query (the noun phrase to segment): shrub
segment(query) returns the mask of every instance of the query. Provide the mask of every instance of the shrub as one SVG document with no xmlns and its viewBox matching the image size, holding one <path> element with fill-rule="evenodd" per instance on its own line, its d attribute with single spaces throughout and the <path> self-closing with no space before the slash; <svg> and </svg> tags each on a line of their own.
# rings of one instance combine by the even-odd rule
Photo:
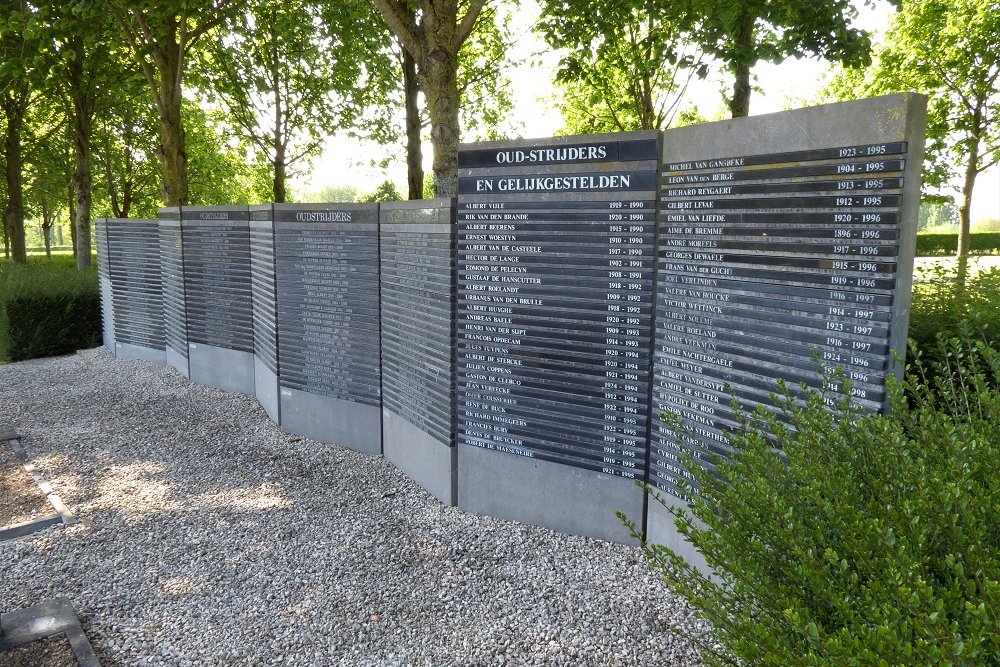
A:
<svg viewBox="0 0 1000 667">
<path fill-rule="evenodd" d="M 66 257 L 32 258 L 23 266 L 0 261 L 0 362 L 16 361 L 39 357 L 70 353 L 76 350 L 99 345 L 101 341 L 101 314 L 96 270 L 77 272 L 72 256 Z"/>
<path fill-rule="evenodd" d="M 890 382 L 891 416 L 862 414 L 845 401 L 832 410 L 824 405 L 822 392 L 811 392 L 803 406 L 781 393 L 776 399 L 785 420 L 763 411 L 745 417 L 744 429 L 730 437 L 739 451 L 731 461 L 718 461 L 717 477 L 687 460 L 703 492 L 687 510 L 671 508 L 679 532 L 702 554 L 715 575 L 706 576 L 665 547 L 643 543 L 645 553 L 673 592 L 687 599 L 712 625 L 712 638 L 701 646 L 708 664 L 777 665 L 984 665 L 1000 661 L 1000 522 L 1000 489 L 995 470 L 1000 451 L 1000 394 L 995 388 L 1000 372 L 1000 355 L 994 347 L 951 339 L 936 356 L 944 361 L 929 370 L 918 356 L 905 384 Z M 768 435 L 778 443 L 778 450 L 768 445 Z"/>
<path fill-rule="evenodd" d="M 921 233 L 916 236 L 916 256 L 941 256 L 954 255 L 957 251 L 958 233 Z M 988 232 L 970 233 L 970 254 L 997 254 L 1000 250 L 1000 232 L 992 231 Z"/>
<path fill-rule="evenodd" d="M 908 335 L 925 356 L 934 357 L 939 349 L 935 342 L 938 336 L 948 338 L 958 336 L 966 329 L 970 329 L 974 334 L 996 346 L 1000 346 L 1000 298 L 1000 269 L 994 268 L 980 271 L 969 276 L 964 287 L 958 285 L 956 269 L 937 266 L 924 274 L 924 280 L 914 282 Z"/>
</svg>

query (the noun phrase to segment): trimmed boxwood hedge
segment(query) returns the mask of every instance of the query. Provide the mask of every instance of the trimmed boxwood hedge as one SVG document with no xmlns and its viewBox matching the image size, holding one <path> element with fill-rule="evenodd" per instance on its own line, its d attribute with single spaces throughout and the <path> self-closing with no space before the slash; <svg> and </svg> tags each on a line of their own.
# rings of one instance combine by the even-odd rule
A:
<svg viewBox="0 0 1000 667">
<path fill-rule="evenodd" d="M 954 255 L 957 251 L 958 233 L 950 233 L 946 234 L 918 234 L 916 238 L 916 256 L 943 256 Z M 981 232 L 970 234 L 970 254 L 1000 254 L 1000 232 Z"/>
<path fill-rule="evenodd" d="M 55 259 L 33 258 L 25 265 L 15 265 L 0 260 L 0 362 L 11 362 L 40 357 L 72 353 L 76 350 L 99 346 L 102 339 L 100 302 L 96 270 L 77 272 L 72 257 Z"/>
</svg>

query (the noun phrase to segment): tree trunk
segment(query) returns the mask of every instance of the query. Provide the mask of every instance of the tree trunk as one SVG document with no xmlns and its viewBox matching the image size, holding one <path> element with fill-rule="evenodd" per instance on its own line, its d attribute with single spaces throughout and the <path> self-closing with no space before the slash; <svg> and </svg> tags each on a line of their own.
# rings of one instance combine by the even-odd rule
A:
<svg viewBox="0 0 1000 667">
<path fill-rule="evenodd" d="M 959 209 L 959 216 L 960 226 L 957 247 L 957 288 L 961 294 L 964 290 L 967 279 L 970 244 L 971 222 L 971 208 L 974 188 L 978 172 L 979 150 L 979 143 L 977 138 L 973 138 L 970 146 L 965 169 L 962 191 L 962 199 Z"/>
<path fill-rule="evenodd" d="M 74 224 L 76 212 L 76 206 L 75 187 L 71 181 L 68 187 L 68 204 L 70 224 L 71 243 L 74 256 L 75 257 L 77 253 L 77 234 L 76 225 Z"/>
<path fill-rule="evenodd" d="M 273 203 L 286 203 L 286 166 L 285 162 L 286 158 L 285 147 L 278 142 L 274 147 L 273 170 Z"/>
<path fill-rule="evenodd" d="M 731 114 L 733 118 L 749 116 L 749 106 L 751 91 L 750 77 L 754 39 L 754 30 L 756 17 L 752 12 L 745 10 L 741 15 L 737 26 L 736 45 L 737 55 L 733 63 L 735 75 L 733 94 L 729 103 Z"/>
<path fill-rule="evenodd" d="M 418 200 L 423 198 L 423 183 L 424 179 L 421 137 L 421 121 L 418 103 L 418 97 L 419 89 L 415 62 L 412 56 L 407 50 L 403 48 L 403 79 L 404 83 L 407 166 L 408 200 Z"/>
<path fill-rule="evenodd" d="M 71 47 L 74 52 L 74 57 L 69 65 L 69 81 L 73 96 L 73 141 L 75 157 L 75 167 L 72 180 L 75 190 L 76 210 L 72 221 L 76 234 L 77 241 L 74 253 L 78 270 L 90 269 L 92 247 L 90 226 L 92 199 L 92 172 L 91 143 L 94 109 L 94 101 L 85 81 L 84 66 L 86 56 L 84 40 L 79 34 L 72 38 Z"/>
<path fill-rule="evenodd" d="M 272 79 L 271 84 L 275 96 L 273 142 L 273 181 L 272 190 L 274 203 L 286 203 L 286 137 L 284 131 L 284 102 L 281 92 L 281 88 L 279 80 L 281 75 L 277 67 L 276 60 L 271 63 L 274 67 L 271 72 Z M 272 39 L 277 39 L 276 35 L 272 33 Z"/>
<path fill-rule="evenodd" d="M 6 108 L 7 128 L 5 139 L 5 176 L 8 200 L 4 216 L 9 238 L 11 258 L 14 263 L 26 263 L 26 255 L 24 220 L 23 185 L 22 177 L 23 167 L 22 142 L 23 110 L 14 104 Z"/>
<path fill-rule="evenodd" d="M 182 122 L 182 87 L 179 72 L 182 65 L 179 45 L 171 44 L 163 49 L 162 56 L 157 62 L 159 78 L 158 101 L 161 135 L 157 151 L 162 167 L 162 179 L 161 184 L 164 201 L 167 207 L 189 205 L 188 187 L 187 158 L 185 147 L 185 135 Z"/>
<path fill-rule="evenodd" d="M 421 79 L 421 87 L 424 92 L 431 124 L 431 138 L 434 150 L 432 167 L 434 174 L 435 197 L 451 197 L 457 195 L 458 185 L 458 162 L 457 153 L 460 140 L 459 117 L 460 94 L 457 84 L 457 61 L 455 55 L 439 47 L 430 53 L 422 64 Z"/>
<path fill-rule="evenodd" d="M 45 252 L 47 258 L 51 258 L 51 232 L 53 224 L 53 213 L 47 205 L 43 205 L 43 218 L 42 227 Z"/>
</svg>

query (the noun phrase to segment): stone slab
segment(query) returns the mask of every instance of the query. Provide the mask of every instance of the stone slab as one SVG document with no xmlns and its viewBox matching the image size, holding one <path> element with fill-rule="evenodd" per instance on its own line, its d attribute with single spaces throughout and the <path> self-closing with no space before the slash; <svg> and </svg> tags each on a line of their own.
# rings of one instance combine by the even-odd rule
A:
<svg viewBox="0 0 1000 667">
<path fill-rule="evenodd" d="M 471 446 L 460 446 L 458 453 L 458 508 L 464 511 L 542 526 L 560 532 L 624 543 L 634 543 L 627 529 L 615 515 L 615 511 L 622 511 L 631 519 L 641 523 L 644 507 L 644 492 L 632 480 L 564 465 Z"/>
<path fill-rule="evenodd" d="M 457 505 L 457 448 L 440 441 L 412 424 L 388 408 L 382 407 L 383 451 L 384 456 L 412 480 L 447 505 L 453 506 Z"/>
<path fill-rule="evenodd" d="M 31 642 L 65 634 L 73 653 L 78 667 L 100 667 L 100 663 L 89 642 L 83 632 L 81 624 L 69 599 L 60 597 L 26 608 L 4 613 L 0 619 L 3 630 L 0 640 L 0 653 Z"/>
<path fill-rule="evenodd" d="M 201 343 L 189 343 L 190 379 L 194 382 L 226 391 L 255 395 L 254 358 L 252 353 L 218 347 Z"/>
<path fill-rule="evenodd" d="M 321 442 L 340 445 L 367 454 L 382 455 L 381 409 L 377 407 L 351 401 L 323 396 L 280 386 L 280 425 L 286 431 L 314 439 Z"/>
</svg>

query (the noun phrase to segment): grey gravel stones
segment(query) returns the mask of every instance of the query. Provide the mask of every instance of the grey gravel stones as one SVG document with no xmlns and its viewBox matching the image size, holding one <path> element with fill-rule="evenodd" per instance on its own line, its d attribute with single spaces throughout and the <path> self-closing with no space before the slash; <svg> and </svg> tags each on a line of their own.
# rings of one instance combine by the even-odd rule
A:
<svg viewBox="0 0 1000 667">
<path fill-rule="evenodd" d="M 80 521 L 0 547 L 0 609 L 9 610 L 60 594 L 71 598 L 99 657 L 113 665 L 697 665 L 694 649 L 677 632 L 699 633 L 703 626 L 684 603 L 669 596 L 635 548 L 557 534 L 541 528 L 470 515 L 441 504 L 383 460 L 286 434 L 272 424 L 254 398 L 195 386 L 168 367 L 114 358 L 96 349 L 66 357 L 0 366 L 0 400 L 6 422 L 24 435 L 23 446 Z"/>
</svg>

